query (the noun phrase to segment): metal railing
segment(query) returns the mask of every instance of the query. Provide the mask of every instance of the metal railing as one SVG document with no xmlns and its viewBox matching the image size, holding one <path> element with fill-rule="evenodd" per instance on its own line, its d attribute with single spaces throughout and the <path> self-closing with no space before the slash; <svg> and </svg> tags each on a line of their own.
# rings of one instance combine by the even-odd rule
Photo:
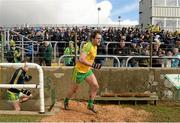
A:
<svg viewBox="0 0 180 123">
<path fill-rule="evenodd" d="M 107 42 L 109 41 L 105 42 L 106 43 L 106 47 L 105 51 L 106 49 L 106 54 L 108 54 L 108 52 L 109 48 L 108 48 L 110 44 L 120 44 L 120 42 Z M 125 44 L 130 44 L 132 42 L 125 42 Z"/>
<path fill-rule="evenodd" d="M 21 56 L 23 61 L 25 53 L 24 50 L 28 50 L 29 49 L 25 49 L 24 46 L 25 42 L 31 42 L 34 47 L 34 44 L 32 43 L 36 42 L 32 40 L 23 35 L 19 34 L 19 33 L 9 29 L 5 29 L 3 30 L 4 32 L 4 41 L 6 42 L 5 46 L 6 44 L 8 48 L 8 52 L 10 49 L 10 44 L 9 46 L 10 36 L 10 32 L 11 32 L 19 36 L 19 38 L 20 36 L 22 40 L 18 42 L 22 43 L 21 44 L 21 48 L 19 49 L 21 49 L 21 53 L 22 55 Z M 32 50 L 32 55 L 33 53 L 32 58 L 32 62 L 34 62 L 34 50 Z M 29 41 L 24 41 L 24 39 L 27 39 Z M 34 49 L 33 47 L 32 49 Z"/>
<path fill-rule="evenodd" d="M 55 42 L 54 46 L 53 55 L 54 53 L 54 58 L 55 62 L 57 58 L 57 48 L 60 48 L 56 45 L 61 44 L 67 44 L 69 42 L 65 41 L 53 41 Z M 81 51 L 83 44 L 87 43 L 85 42 L 87 41 L 81 41 L 79 49 L 81 50 L 79 51 Z M 65 46 L 64 48 L 66 48 Z M 51 40 L 51 42 L 52 42 L 52 41 Z"/>
<path fill-rule="evenodd" d="M 125 67 L 128 67 L 129 60 L 131 60 L 133 58 L 138 58 L 139 59 L 146 58 L 150 59 L 150 56 L 125 56 L 127 57 Z M 175 56 L 161 56 L 163 57 L 159 56 L 152 56 L 152 59 L 177 59 L 177 57 Z M 117 56 L 118 58 L 122 56 Z"/>
<path fill-rule="evenodd" d="M 117 60 L 117 66 L 120 67 L 120 62 L 117 56 L 111 55 L 98 55 L 95 57 L 106 58 L 113 58 Z M 66 57 L 75 57 L 75 55 L 62 55 L 59 59 L 58 63 L 59 67 L 61 64 L 60 64 L 63 58 Z M 79 56 L 78 54 L 77 56 Z"/>
<path fill-rule="evenodd" d="M 129 67 L 128 66 L 129 61 L 133 58 L 143 59 L 144 58 L 148 58 L 149 60 L 150 56 L 122 56 L 108 55 L 98 55 L 95 57 L 108 58 L 113 58 L 117 60 L 117 67 L 120 67 L 120 62 L 119 58 L 126 58 L 126 59 L 125 67 Z M 152 56 L 153 59 L 177 59 L 177 57 L 175 56 L 162 56 L 164 57 L 156 56 Z M 59 59 L 58 63 L 59 67 L 61 64 L 59 63 L 61 63 L 63 58 L 66 57 L 75 57 L 75 55 L 62 55 Z"/>
<path fill-rule="evenodd" d="M 67 44 L 69 42 L 63 41 L 54 41 L 55 45 L 54 43 L 53 55 L 54 53 L 54 58 L 55 62 L 57 58 L 57 53 L 58 49 L 56 48 L 60 48 L 56 46 L 59 44 Z M 51 40 L 51 42 L 52 42 L 52 41 Z M 65 46 L 65 48 L 66 48 L 66 47 Z"/>
</svg>

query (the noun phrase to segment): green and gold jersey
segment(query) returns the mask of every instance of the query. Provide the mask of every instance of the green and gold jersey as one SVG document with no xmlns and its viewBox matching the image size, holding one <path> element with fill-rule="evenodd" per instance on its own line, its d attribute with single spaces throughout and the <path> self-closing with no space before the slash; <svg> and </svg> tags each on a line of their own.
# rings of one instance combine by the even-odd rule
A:
<svg viewBox="0 0 180 123">
<path fill-rule="evenodd" d="M 86 60 L 91 63 L 93 63 L 97 54 L 97 46 L 95 46 L 91 43 L 93 42 L 88 41 L 83 47 L 82 51 L 80 51 L 84 53 L 88 56 L 86 56 Z M 84 73 L 88 72 L 91 68 L 92 67 L 83 64 L 78 61 L 75 67 L 76 68 L 78 72 L 83 73 Z"/>
</svg>

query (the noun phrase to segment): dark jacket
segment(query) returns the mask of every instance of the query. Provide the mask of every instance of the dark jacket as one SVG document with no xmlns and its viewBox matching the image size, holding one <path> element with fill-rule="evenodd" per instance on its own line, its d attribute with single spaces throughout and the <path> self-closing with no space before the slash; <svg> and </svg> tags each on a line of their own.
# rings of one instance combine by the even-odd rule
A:
<svg viewBox="0 0 180 123">
<path fill-rule="evenodd" d="M 13 75 L 12 79 L 10 80 L 9 84 L 24 84 L 25 82 L 26 77 L 26 73 L 22 68 L 18 68 L 20 69 L 17 69 Z M 19 93 L 20 91 L 20 90 L 15 88 L 12 88 L 8 89 L 8 90 L 15 93 Z"/>
<path fill-rule="evenodd" d="M 46 48 L 45 46 L 44 55 L 44 59 L 50 61 L 51 61 L 52 57 L 52 47 L 50 43 Z"/>
</svg>

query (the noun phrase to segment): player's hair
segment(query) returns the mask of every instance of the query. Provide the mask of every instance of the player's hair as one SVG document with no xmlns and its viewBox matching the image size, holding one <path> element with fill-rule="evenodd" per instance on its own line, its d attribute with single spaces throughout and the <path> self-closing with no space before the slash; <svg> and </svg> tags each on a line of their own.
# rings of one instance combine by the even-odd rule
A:
<svg viewBox="0 0 180 123">
<path fill-rule="evenodd" d="M 98 30 L 94 31 L 91 33 L 91 41 L 93 38 L 94 40 L 97 34 L 101 34 L 102 33 Z"/>
</svg>

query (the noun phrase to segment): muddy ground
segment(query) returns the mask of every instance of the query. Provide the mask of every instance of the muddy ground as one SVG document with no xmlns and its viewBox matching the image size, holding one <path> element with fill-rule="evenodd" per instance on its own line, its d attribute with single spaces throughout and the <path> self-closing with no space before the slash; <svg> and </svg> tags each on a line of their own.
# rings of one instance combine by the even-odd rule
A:
<svg viewBox="0 0 180 123">
<path fill-rule="evenodd" d="M 62 104 L 62 102 L 60 102 L 60 112 L 56 113 L 55 115 L 46 117 L 41 120 L 43 122 L 143 122 L 148 121 L 148 120 L 152 114 L 147 112 L 143 110 L 134 109 L 126 106 L 116 105 L 100 105 L 95 104 L 95 108 L 98 112 L 97 114 L 90 112 L 92 111 L 87 110 L 87 103 L 85 102 L 81 102 L 71 101 L 69 105 L 71 109 L 69 110 L 64 110 Z"/>
</svg>

